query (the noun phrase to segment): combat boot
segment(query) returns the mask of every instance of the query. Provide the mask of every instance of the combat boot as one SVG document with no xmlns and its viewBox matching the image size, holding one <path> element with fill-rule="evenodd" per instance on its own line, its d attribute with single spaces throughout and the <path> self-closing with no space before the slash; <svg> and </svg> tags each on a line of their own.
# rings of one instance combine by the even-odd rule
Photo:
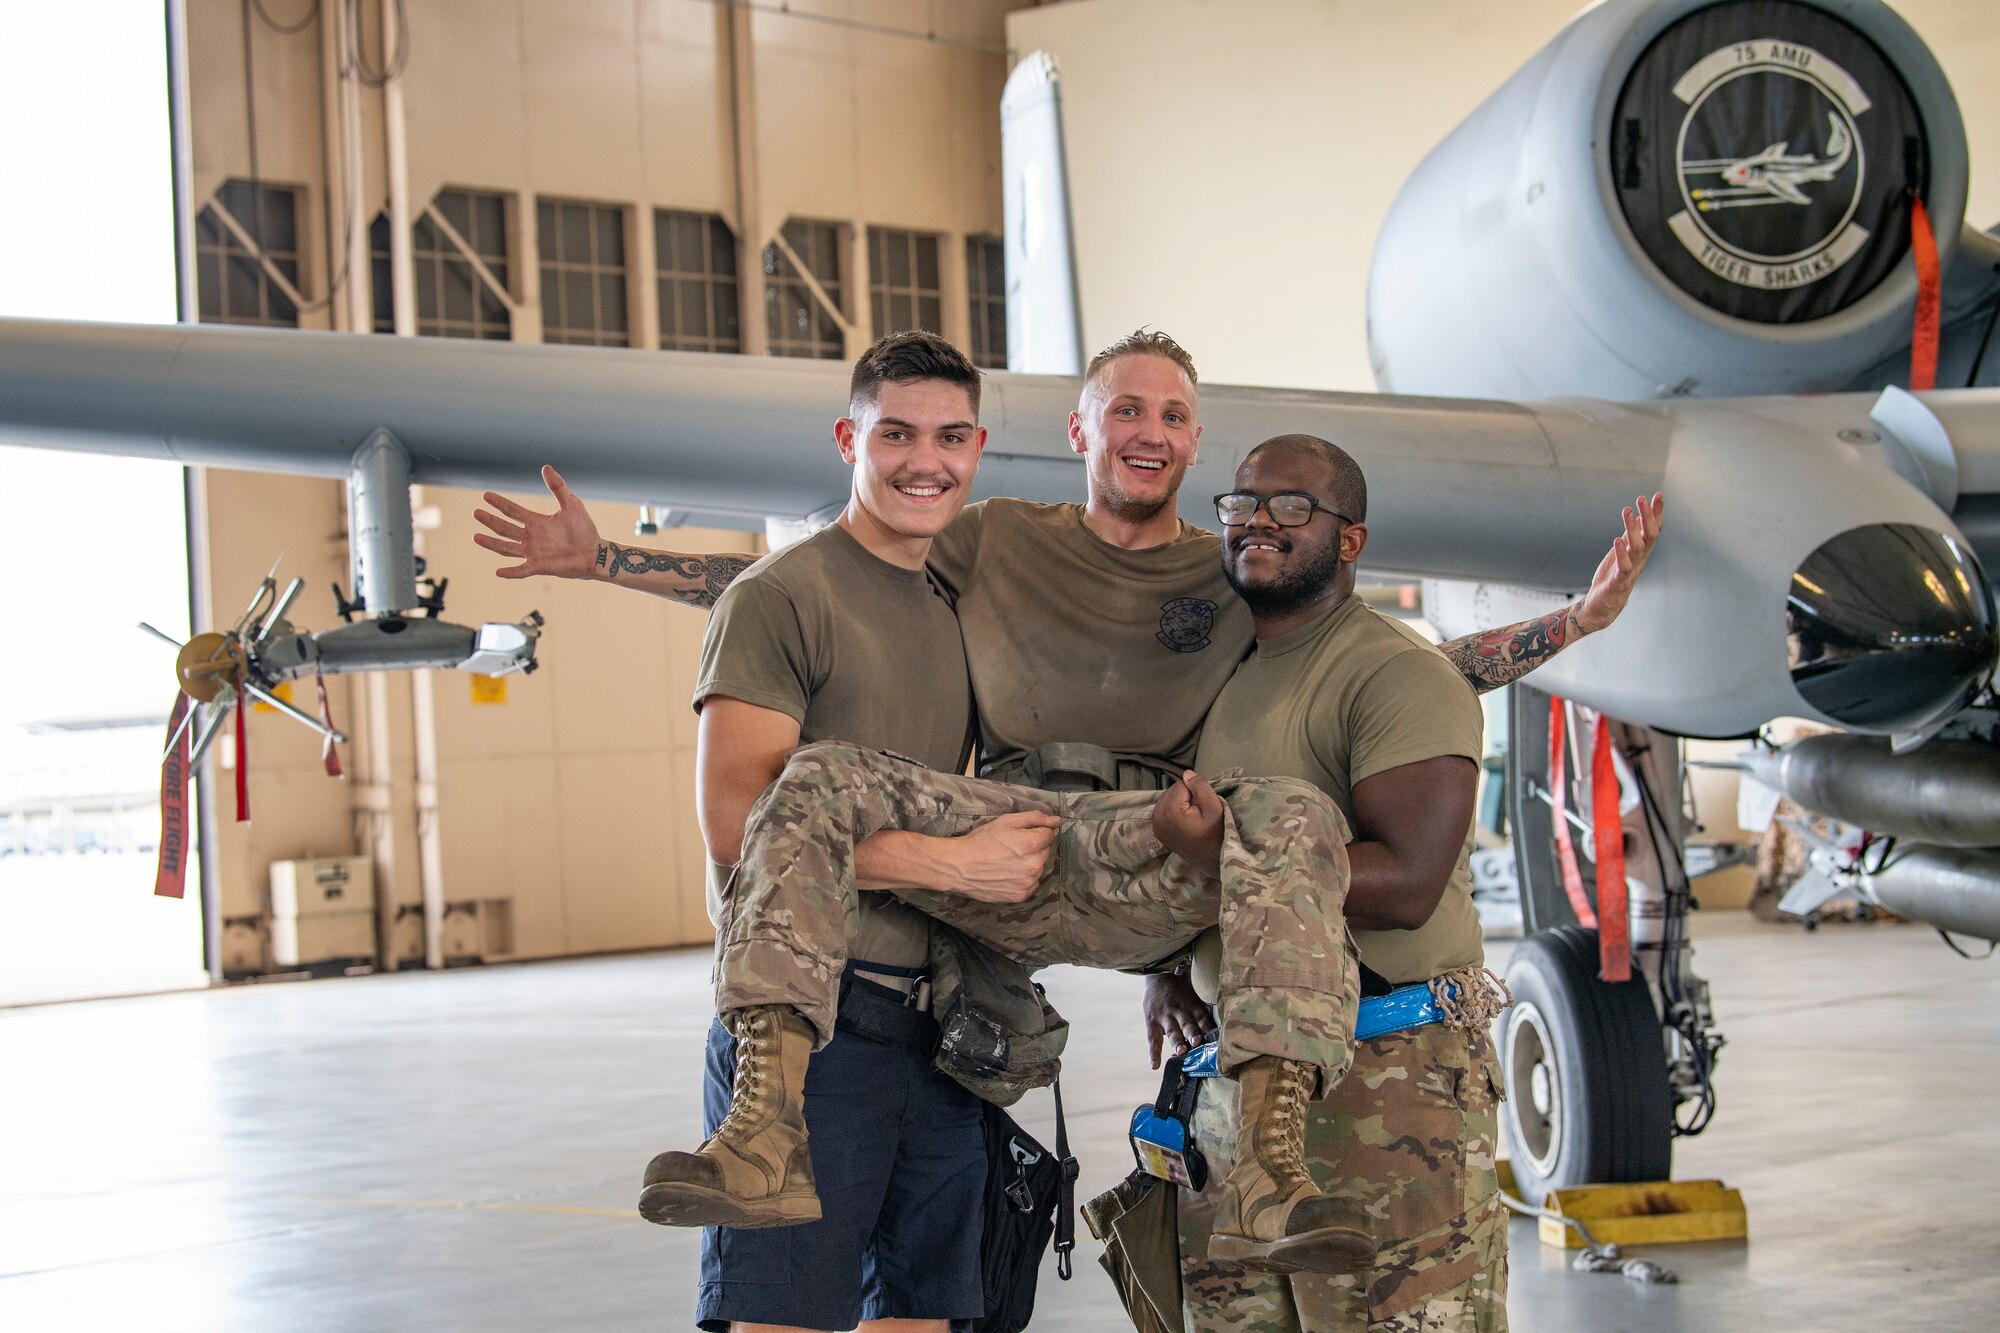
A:
<svg viewBox="0 0 2000 1333">
<path fill-rule="evenodd" d="M 663 1225 L 756 1228 L 792 1225 L 820 1220 L 822 1213 L 815 1186 L 804 1118 L 802 1088 L 815 1037 L 813 1027 L 791 1006 L 769 1005 L 730 1011 L 723 1020 L 737 1042 L 733 1100 L 725 1119 L 695 1153 L 665 1152 L 654 1157 L 645 1171 L 638 1211 L 649 1221 Z"/>
<path fill-rule="evenodd" d="M 1360 1273 L 1373 1267 L 1376 1253 L 1368 1218 L 1356 1203 L 1324 1196 L 1310 1177 L 1304 1158 L 1305 1111 L 1318 1074 L 1312 1066 L 1267 1055 L 1250 1060 L 1235 1073 L 1240 1092 L 1240 1130 L 1231 1169 L 1222 1181 L 1208 1257 L 1268 1272 Z"/>
</svg>

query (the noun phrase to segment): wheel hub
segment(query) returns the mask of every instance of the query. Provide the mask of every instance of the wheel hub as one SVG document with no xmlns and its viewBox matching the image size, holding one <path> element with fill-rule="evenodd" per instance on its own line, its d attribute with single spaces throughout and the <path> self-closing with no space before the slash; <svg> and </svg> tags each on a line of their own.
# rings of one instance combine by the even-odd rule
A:
<svg viewBox="0 0 2000 1333">
<path fill-rule="evenodd" d="M 1563 1142 L 1563 1109 L 1560 1078 L 1553 1065 L 1554 1047 L 1546 1019 L 1533 1004 L 1518 999 L 1508 1013 L 1504 1045 L 1508 1086 L 1527 1094 L 1507 1103 L 1512 1109 L 1515 1151 L 1526 1159 L 1538 1177 L 1552 1174 Z"/>
</svg>

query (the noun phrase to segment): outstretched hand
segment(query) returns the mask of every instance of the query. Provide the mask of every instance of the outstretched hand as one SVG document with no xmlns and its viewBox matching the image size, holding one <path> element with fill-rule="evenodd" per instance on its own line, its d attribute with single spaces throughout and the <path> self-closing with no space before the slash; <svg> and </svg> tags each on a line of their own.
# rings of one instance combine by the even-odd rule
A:
<svg viewBox="0 0 2000 1333">
<path fill-rule="evenodd" d="M 1616 539 L 1595 572 L 1589 590 L 1577 606 L 1576 623 L 1588 634 L 1610 626 L 1623 610 L 1657 540 L 1663 524 L 1664 495 L 1657 493 L 1649 500 L 1642 496 L 1622 512 L 1625 531 Z"/>
<path fill-rule="evenodd" d="M 1210 877 L 1219 877 L 1223 837 L 1223 803 L 1208 781 L 1192 770 L 1186 770 L 1179 781 L 1163 791 L 1155 807 L 1153 822 L 1154 834 L 1166 848 Z"/>
<path fill-rule="evenodd" d="M 542 480 L 558 506 L 553 514 L 538 513 L 490 490 L 483 495 L 484 502 L 500 511 L 498 515 L 479 508 L 473 516 L 491 532 L 473 534 L 479 546 L 521 563 L 496 569 L 497 577 L 515 579 L 545 575 L 573 579 L 589 578 L 596 574 L 601 537 L 583 502 L 573 495 L 553 466 L 542 467 Z"/>
</svg>

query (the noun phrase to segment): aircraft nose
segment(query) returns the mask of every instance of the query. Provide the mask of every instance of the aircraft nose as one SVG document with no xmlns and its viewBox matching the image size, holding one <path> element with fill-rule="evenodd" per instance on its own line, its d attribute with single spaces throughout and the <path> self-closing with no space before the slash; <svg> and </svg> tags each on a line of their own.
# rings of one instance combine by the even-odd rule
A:
<svg viewBox="0 0 2000 1333">
<path fill-rule="evenodd" d="M 1813 552 L 1794 573 L 1787 602 L 1791 678 L 1800 696 L 1821 713 L 1854 727 L 1878 731 L 1907 731 L 1941 720 L 1969 702 L 1993 668 L 2000 649 L 1993 598 L 1975 556 L 1956 538 L 1918 525 L 1897 523 L 1861 526 L 1835 536 Z"/>
</svg>

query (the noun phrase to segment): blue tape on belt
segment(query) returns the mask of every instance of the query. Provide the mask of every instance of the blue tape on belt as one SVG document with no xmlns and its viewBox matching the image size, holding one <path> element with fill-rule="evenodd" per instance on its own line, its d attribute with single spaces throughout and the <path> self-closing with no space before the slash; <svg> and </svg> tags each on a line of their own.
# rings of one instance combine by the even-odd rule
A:
<svg viewBox="0 0 2000 1333">
<path fill-rule="evenodd" d="M 1359 1005 L 1354 1040 L 1365 1041 L 1396 1032 L 1411 1030 L 1442 1021 L 1445 1015 L 1427 983 L 1418 983 L 1395 989 L 1386 995 L 1363 998 Z M 1182 1063 L 1183 1073 L 1192 1078 L 1213 1077 L 1219 1073 L 1218 1042 L 1209 1042 L 1188 1052 Z"/>
<path fill-rule="evenodd" d="M 1445 1015 L 1431 991 L 1429 983 L 1417 983 L 1397 988 L 1386 995 L 1364 998 L 1360 1003 L 1355 1032 L 1356 1041 L 1366 1041 L 1395 1032 L 1410 1030 L 1442 1021 Z"/>
</svg>

